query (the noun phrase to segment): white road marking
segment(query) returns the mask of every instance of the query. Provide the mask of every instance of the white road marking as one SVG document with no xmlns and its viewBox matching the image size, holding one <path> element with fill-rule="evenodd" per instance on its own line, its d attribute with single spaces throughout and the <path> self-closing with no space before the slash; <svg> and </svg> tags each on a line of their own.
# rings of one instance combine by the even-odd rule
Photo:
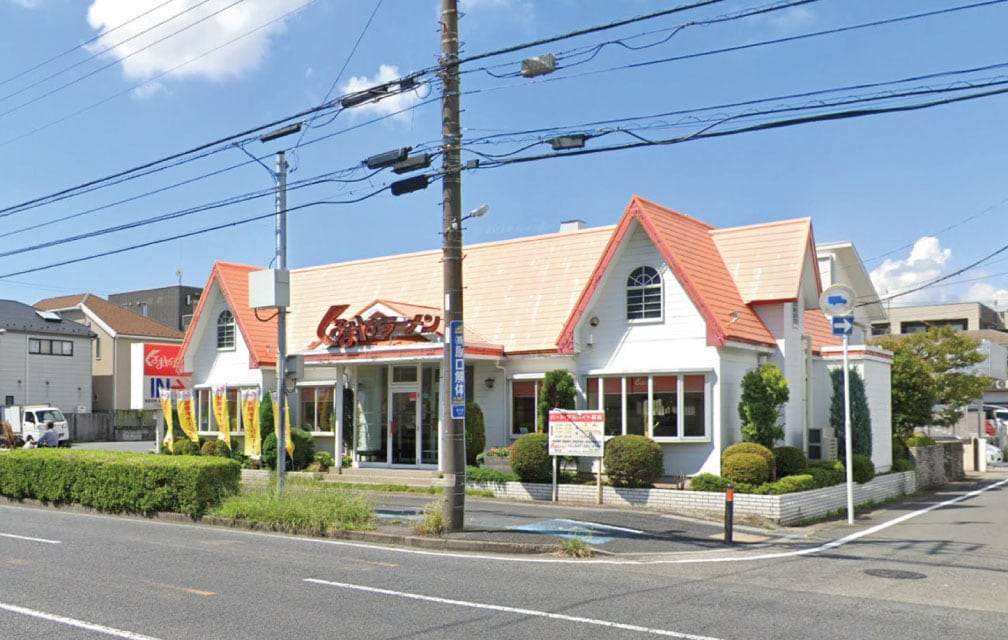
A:
<svg viewBox="0 0 1008 640">
<path fill-rule="evenodd" d="M 386 595 L 434 603 L 531 616 L 618 629 L 686 640 L 720 640 L 710 636 L 703 636 L 605 620 L 549 612 L 529 609 L 451 599 L 345 583 L 308 578 L 305 582 L 353 590 Z"/>
<path fill-rule="evenodd" d="M 37 542 L 48 544 L 61 544 L 61 541 L 55 540 L 32 537 L 16 535 L 14 534 L 0 533 L 0 537 L 16 539 Z"/>
<path fill-rule="evenodd" d="M 160 640 L 154 637 L 78 620 L 71 618 L 43 612 L 15 605 L 0 603 L 0 609 L 23 615 L 45 620 L 100 633 L 128 640 Z"/>
</svg>

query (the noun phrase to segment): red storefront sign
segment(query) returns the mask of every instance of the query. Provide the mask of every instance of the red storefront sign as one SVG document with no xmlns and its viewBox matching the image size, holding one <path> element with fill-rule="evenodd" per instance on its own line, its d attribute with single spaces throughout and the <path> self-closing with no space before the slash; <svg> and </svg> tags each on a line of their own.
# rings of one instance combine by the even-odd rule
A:
<svg viewBox="0 0 1008 640">
<path fill-rule="evenodd" d="M 435 332 L 440 324 L 440 316 L 429 314 L 417 314 L 410 318 L 402 318 L 376 313 L 365 319 L 359 315 L 349 318 L 340 318 L 349 305 L 332 305 L 323 316 L 318 326 L 316 334 L 321 344 L 344 348 L 360 346 L 373 342 L 386 341 L 394 339 L 419 339 L 423 334 Z"/>
<path fill-rule="evenodd" d="M 179 374 L 178 368 L 181 345 L 173 344 L 165 344 L 145 343 L 144 348 L 143 360 L 144 366 L 144 376 L 156 376 L 160 377 L 175 376 Z"/>
</svg>

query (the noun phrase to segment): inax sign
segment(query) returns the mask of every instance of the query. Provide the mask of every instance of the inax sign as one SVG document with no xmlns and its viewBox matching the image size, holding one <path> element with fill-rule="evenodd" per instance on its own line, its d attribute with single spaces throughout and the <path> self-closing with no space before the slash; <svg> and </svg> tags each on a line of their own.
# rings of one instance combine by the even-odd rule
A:
<svg viewBox="0 0 1008 640">
<path fill-rule="evenodd" d="M 160 408 L 160 398 L 162 390 L 170 390 L 177 391 L 191 388 L 191 375 L 180 373 L 181 344 L 145 343 L 131 345 L 134 375 L 138 370 L 143 375 L 139 385 L 134 384 L 131 404 L 132 408 L 155 409 Z M 137 406 L 137 387 L 142 390 L 141 407 Z"/>
</svg>

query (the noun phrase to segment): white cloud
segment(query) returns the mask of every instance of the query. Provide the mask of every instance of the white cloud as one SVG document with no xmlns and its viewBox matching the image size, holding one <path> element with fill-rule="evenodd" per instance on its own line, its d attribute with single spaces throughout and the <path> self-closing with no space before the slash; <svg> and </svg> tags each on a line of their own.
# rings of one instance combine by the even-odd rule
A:
<svg viewBox="0 0 1008 640">
<path fill-rule="evenodd" d="M 409 111 L 404 111 L 415 104 L 419 99 L 415 90 L 412 90 L 385 98 L 377 102 L 367 103 L 352 108 L 348 112 L 355 116 L 367 115 L 372 116 L 382 116 L 397 113 L 392 118 L 396 120 L 409 121 L 412 117 Z M 398 67 L 383 64 L 376 75 L 370 78 L 361 76 L 353 76 L 339 88 L 339 96 L 363 90 L 376 85 L 392 81 L 401 77 Z"/>
<path fill-rule="evenodd" d="M 943 269 L 951 256 L 951 250 L 942 248 L 938 239 L 926 235 L 915 242 L 908 258 L 904 260 L 886 260 L 869 274 L 879 296 L 884 299 L 888 296 L 912 289 L 929 282 L 941 276 Z M 925 288 L 919 291 L 895 298 L 893 304 L 900 305 L 936 303 L 944 301 L 947 295 L 942 288 Z"/>
<path fill-rule="evenodd" d="M 965 300 L 979 302 L 1000 311 L 1008 309 L 1008 289 L 995 287 L 994 285 L 982 282 L 974 284 L 967 289 Z"/>
<path fill-rule="evenodd" d="M 304 4 L 307 0 L 246 0 L 226 9 L 235 0 L 212 0 L 200 6 L 198 0 L 179 0 L 152 11 L 162 0 L 93 0 L 86 16 L 91 27 L 105 34 L 88 47 L 93 52 L 109 50 L 107 54 L 120 59 L 125 78 L 134 81 L 143 81 L 167 72 L 169 77 L 200 77 L 218 81 L 240 76 L 258 67 L 268 54 L 271 41 L 286 30 L 285 22 L 281 20 L 253 32 L 257 28 Z M 157 92 L 158 86 L 143 88 L 143 93 Z M 148 11 L 152 12 L 133 20 Z"/>
</svg>

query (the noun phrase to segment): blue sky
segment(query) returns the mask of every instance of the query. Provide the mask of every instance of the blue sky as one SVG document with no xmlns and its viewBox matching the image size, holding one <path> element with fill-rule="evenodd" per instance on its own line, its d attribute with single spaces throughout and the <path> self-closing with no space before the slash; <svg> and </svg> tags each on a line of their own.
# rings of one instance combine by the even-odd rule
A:
<svg viewBox="0 0 1008 640">
<path fill-rule="evenodd" d="M 463 160 L 481 159 L 481 168 L 463 173 L 463 211 L 488 202 L 491 215 L 466 222 L 464 242 L 483 242 L 555 231 L 563 220 L 578 218 L 593 226 L 614 224 L 635 193 L 719 227 L 811 216 L 817 243 L 853 241 L 884 298 L 955 273 L 1008 245 L 1002 226 L 1008 212 L 1008 134 L 1003 123 L 1008 97 L 1000 94 L 936 107 L 709 137 L 739 127 L 860 108 L 892 108 L 1001 89 L 1008 76 L 1007 2 L 817 36 L 799 36 L 972 4 L 965 0 L 817 0 L 742 18 L 738 14 L 785 3 L 732 0 L 462 64 Z M 26 203 L 292 116 L 350 92 L 436 66 L 440 49 L 438 0 L 0 0 L 0 150 L 7 159 L 0 183 L 0 223 L 5 240 L 0 257 L 0 297 L 32 303 L 43 297 L 85 292 L 101 295 L 178 283 L 203 286 L 215 260 L 267 266 L 275 251 L 272 176 L 229 142 L 209 147 L 205 158 L 156 166 L 160 170 L 47 203 Z M 380 189 L 403 176 L 361 168 L 364 157 L 402 146 L 437 152 L 440 137 L 440 84 L 427 72 L 417 90 L 373 104 L 309 114 L 305 134 L 263 144 L 253 136 L 243 147 L 272 168 L 274 151 L 286 149 L 291 161 L 287 264 L 293 268 L 441 247 L 441 184 L 398 197 Z M 685 1 L 463 0 L 460 27 L 463 58 L 675 7 Z M 973 300 L 1008 309 L 1008 250 L 944 282 L 892 300 L 892 304 Z M 680 143 L 521 162 L 509 161 L 553 153 L 548 139 L 562 133 L 589 133 L 588 149 L 695 136 Z M 534 79 L 515 76 L 523 57 L 555 52 L 559 70 Z M 255 192 L 261 197 L 151 224 L 137 223 Z M 142 248 L 51 268 L 45 266 L 150 243 Z M 207 233 L 197 231 L 256 216 L 263 219 Z"/>
</svg>

